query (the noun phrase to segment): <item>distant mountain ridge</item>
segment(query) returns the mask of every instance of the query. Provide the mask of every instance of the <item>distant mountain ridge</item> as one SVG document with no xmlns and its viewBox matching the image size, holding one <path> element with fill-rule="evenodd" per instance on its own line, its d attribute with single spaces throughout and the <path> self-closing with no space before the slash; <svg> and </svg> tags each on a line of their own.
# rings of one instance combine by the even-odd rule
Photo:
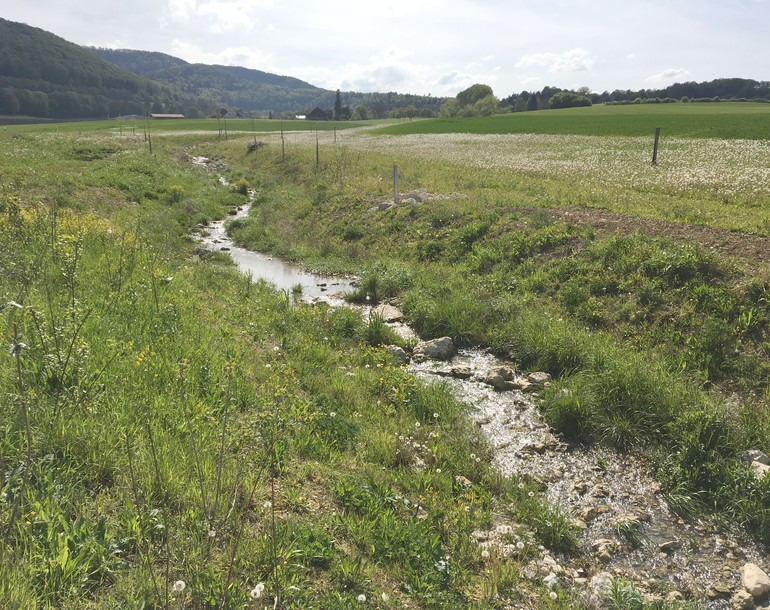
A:
<svg viewBox="0 0 770 610">
<path fill-rule="evenodd" d="M 167 85 L 180 93 L 211 103 L 262 113 L 272 112 L 283 113 L 295 111 L 316 105 L 325 97 L 333 93 L 296 78 L 240 67 L 189 63 L 181 59 L 163 53 L 123 49 L 119 50 L 87 47 L 94 54 L 124 69 Z"/>
<path fill-rule="evenodd" d="M 123 114 L 144 114 L 154 108 L 178 112 L 194 109 L 200 111 L 194 101 L 187 100 L 167 86 L 121 68 L 55 35 L 38 28 L 0 18 L 0 115 L 22 115 L 46 118 L 85 118 L 115 116 Z"/>
</svg>

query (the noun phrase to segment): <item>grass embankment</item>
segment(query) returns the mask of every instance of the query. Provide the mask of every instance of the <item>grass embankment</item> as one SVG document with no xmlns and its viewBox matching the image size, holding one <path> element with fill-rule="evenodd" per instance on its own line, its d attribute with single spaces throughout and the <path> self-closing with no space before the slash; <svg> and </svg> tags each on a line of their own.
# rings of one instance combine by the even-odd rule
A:
<svg viewBox="0 0 770 610">
<path fill-rule="evenodd" d="M 739 456 L 751 446 L 769 451 L 770 423 L 768 380 L 770 369 L 770 277 L 766 266 L 719 256 L 696 243 L 664 237 L 667 228 L 683 229 L 660 221 L 659 234 L 604 233 L 589 225 L 570 224 L 548 212 L 572 205 L 572 172 L 548 166 L 541 181 L 525 173 L 496 168 L 479 169 L 471 149 L 466 157 L 442 160 L 443 138 L 435 141 L 436 157 L 428 155 L 425 141 L 421 161 L 408 153 L 400 157 L 402 191 L 421 186 L 434 193 L 459 193 L 463 196 L 407 203 L 383 212 L 372 207 L 389 196 L 389 156 L 347 148 L 328 148 L 320 168 L 315 167 L 313 151 L 297 151 L 285 161 L 268 149 L 242 167 L 266 168 L 252 217 L 233 226 L 233 234 L 246 244 L 310 262 L 323 261 L 348 269 L 367 268 L 359 295 L 377 299 L 398 297 L 415 328 L 426 337 L 449 335 L 462 343 L 488 345 L 512 357 L 525 369 L 545 369 L 558 377 L 542 404 L 549 421 L 569 439 L 647 452 L 674 507 L 686 516 L 712 511 L 746 525 L 758 539 L 770 543 L 770 477 L 759 483 Z M 609 186 L 599 170 L 584 177 L 577 188 L 590 192 L 593 207 L 618 207 L 618 197 L 636 200 L 660 198 L 661 193 L 647 186 Z M 665 197 L 687 215 L 708 215 L 716 227 L 725 202 L 709 188 L 695 194 L 686 186 L 666 189 Z M 748 196 L 732 208 L 749 216 L 755 202 Z M 652 205 L 644 211 L 654 219 L 665 211 Z M 370 136 L 364 147 L 370 152 L 378 143 Z M 385 144 L 398 149 L 398 138 Z"/>
<path fill-rule="evenodd" d="M 565 516 L 553 511 L 532 483 L 502 479 L 489 465 L 491 453 L 443 387 L 422 387 L 377 346 L 387 334 L 376 318 L 367 324 L 353 311 L 290 305 L 288 297 L 240 277 L 219 255 L 199 262 L 187 230 L 245 200 L 190 163 L 188 156 L 236 150 L 236 144 L 189 137 L 156 139 L 152 157 L 142 139 L 89 134 L 26 134 L 2 141 L 3 167 L 0 213 L 0 333 L 7 347 L 0 361 L 0 472 L 0 600 L 9 608 L 348 608 L 366 606 L 382 608 L 496 608 L 528 596 L 556 606 L 576 607 L 570 591 L 559 591 L 557 602 L 521 578 L 520 565 L 539 554 L 538 543 L 556 552 L 570 551 L 575 541 Z M 271 162 L 264 170 L 251 167 L 228 175 L 233 183 L 244 178 L 261 189 L 261 209 L 296 221 L 299 203 L 308 219 L 327 208 L 283 195 L 305 190 L 270 178 Z M 503 540 L 517 548 L 513 560 L 482 556 L 472 531 L 511 523 Z"/>
<path fill-rule="evenodd" d="M 530 134 L 616 136 L 626 137 L 641 136 L 651 137 L 659 126 L 663 138 L 693 138 L 770 140 L 770 103 L 728 103 L 693 103 L 618 105 L 596 105 L 592 107 L 513 113 L 488 117 L 474 117 L 451 119 L 433 119 L 404 123 L 379 129 L 378 133 L 393 135 L 455 133 L 496 134 Z"/>
</svg>

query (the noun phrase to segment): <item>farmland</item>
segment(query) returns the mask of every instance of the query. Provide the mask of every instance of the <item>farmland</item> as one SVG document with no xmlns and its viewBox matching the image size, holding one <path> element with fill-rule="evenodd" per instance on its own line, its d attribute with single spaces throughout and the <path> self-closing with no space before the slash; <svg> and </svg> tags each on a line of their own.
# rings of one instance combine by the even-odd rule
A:
<svg viewBox="0 0 770 610">
<path fill-rule="evenodd" d="M 761 122 L 765 105 L 681 105 L 681 127 L 669 122 L 656 168 L 650 165 L 651 135 L 643 124 L 664 119 L 663 107 L 602 107 L 615 126 L 568 128 L 577 110 L 473 120 L 449 134 L 443 122 L 402 123 L 387 130 L 423 130 L 403 136 L 368 130 L 275 133 L 276 122 L 236 122 L 226 140 L 216 121 L 151 124 L 151 141 L 117 123 L 13 127 L 2 133 L 0 332 L 9 348 L 0 368 L 3 397 L 0 460 L 5 475 L 0 503 L 0 595 L 21 607 L 226 607 L 342 608 L 579 607 L 585 600 L 565 579 L 553 589 L 524 574 L 546 552 L 560 558 L 582 557 L 580 534 L 569 516 L 547 502 L 541 482 L 523 475 L 503 478 L 493 466 L 494 453 L 445 386 L 420 384 L 381 347 L 389 342 L 412 348 L 374 317 L 365 320 L 352 310 L 305 305 L 234 272 L 223 253 L 201 258 L 188 232 L 254 197 L 251 216 L 230 225 L 237 242 L 313 267 L 360 276 L 357 300 L 397 302 L 421 337 L 451 336 L 458 345 L 487 347 L 525 371 L 548 371 L 555 380 L 540 396 L 541 413 L 566 442 L 639 457 L 656 476 L 669 505 L 683 520 L 712 519 L 739 527 L 760 543 L 770 543 L 770 478 L 754 479 L 740 456 L 749 448 L 770 452 L 770 267 L 764 253 L 770 229 L 770 138 L 748 137 L 745 121 Z M 502 526 L 516 555 L 505 560 L 482 554 L 472 535 Z M 663 602 L 675 584 L 657 584 L 658 607 L 694 607 L 706 593 L 692 590 Z M 211 159 L 233 188 L 189 162 L 200 155 Z M 623 582 L 614 591 L 616 604 L 642 593 Z M 390 207 L 394 164 L 405 201 Z M 696 130 L 698 111 L 703 125 L 722 125 L 716 138 Z M 267 145 L 247 154 L 253 134 Z M 506 128 L 526 120 L 529 133 Z M 577 562 L 595 571 L 589 554 Z"/>
</svg>

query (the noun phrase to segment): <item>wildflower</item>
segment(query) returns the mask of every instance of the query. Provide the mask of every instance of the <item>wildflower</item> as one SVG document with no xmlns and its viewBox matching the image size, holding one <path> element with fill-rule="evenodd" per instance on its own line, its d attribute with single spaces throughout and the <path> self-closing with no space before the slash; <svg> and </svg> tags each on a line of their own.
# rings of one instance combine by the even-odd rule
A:
<svg viewBox="0 0 770 610">
<path fill-rule="evenodd" d="M 9 353 L 12 357 L 16 357 L 16 358 L 20 357 L 24 349 L 27 347 L 25 343 L 16 341 L 10 348 Z"/>
<path fill-rule="evenodd" d="M 439 414 L 436 412 L 433 413 L 433 418 L 436 419 L 439 417 Z"/>
<path fill-rule="evenodd" d="M 260 582 L 251 590 L 249 594 L 251 599 L 259 599 L 262 595 L 265 588 L 264 583 Z"/>
<path fill-rule="evenodd" d="M 415 423 L 415 427 L 418 428 L 419 428 L 421 424 L 420 423 L 419 421 Z"/>
<path fill-rule="evenodd" d="M 208 537 L 211 538 L 215 538 L 217 533 L 215 529 L 212 528 L 208 530 Z"/>
<path fill-rule="evenodd" d="M 440 468 L 438 468 L 434 471 L 438 474 L 440 474 L 442 472 Z"/>
<path fill-rule="evenodd" d="M 490 556 L 490 554 L 488 550 L 484 549 L 481 553 L 482 560 L 483 559 L 487 560 Z"/>
<path fill-rule="evenodd" d="M 388 602 L 390 598 L 388 594 L 384 592 L 381 595 L 381 597 L 382 601 L 386 603 Z"/>
<path fill-rule="evenodd" d="M 357 597 L 357 601 L 362 604 L 366 602 L 367 599 L 365 594 L 359 594 Z"/>
<path fill-rule="evenodd" d="M 332 418 L 336 417 L 336 412 L 333 411 L 329 413 L 329 416 Z"/>
<path fill-rule="evenodd" d="M 186 583 L 182 580 L 178 580 L 174 583 L 173 588 L 174 592 L 183 592 L 186 587 Z"/>
<path fill-rule="evenodd" d="M 516 545 L 516 548 L 519 550 L 523 550 L 525 547 L 525 545 L 523 541 L 518 541 Z"/>
<path fill-rule="evenodd" d="M 272 506 L 272 502 L 268 500 L 264 502 L 263 507 L 266 509 L 270 509 Z"/>
<path fill-rule="evenodd" d="M 556 592 L 552 591 L 549 593 L 549 597 L 552 601 L 556 601 L 558 598 L 558 596 Z"/>
<path fill-rule="evenodd" d="M 475 460 L 476 456 L 474 453 L 471 453 L 470 455 L 470 459 L 473 460 Z"/>
<path fill-rule="evenodd" d="M 534 493 L 533 491 L 529 491 L 528 494 L 529 497 L 534 497 Z"/>
</svg>

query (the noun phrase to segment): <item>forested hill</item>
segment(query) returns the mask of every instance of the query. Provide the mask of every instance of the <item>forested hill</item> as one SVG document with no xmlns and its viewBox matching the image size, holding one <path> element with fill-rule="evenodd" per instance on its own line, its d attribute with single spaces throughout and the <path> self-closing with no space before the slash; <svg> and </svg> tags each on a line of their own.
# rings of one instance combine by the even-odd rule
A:
<svg viewBox="0 0 770 610">
<path fill-rule="evenodd" d="M 192 64 L 172 56 L 156 52 L 91 48 L 89 50 L 102 58 L 137 74 L 153 79 L 169 86 L 180 93 L 216 104 L 258 112 L 291 112 L 311 108 L 324 98 L 333 93 L 292 77 L 278 75 L 247 68 L 216 65 Z"/>
<path fill-rule="evenodd" d="M 80 47 L 44 30 L 0 18 L 0 115 L 19 115 L 47 118 L 91 118 L 155 112 L 201 112 L 194 102 L 187 102 L 168 86 L 137 75 L 105 60 Z"/>
</svg>

